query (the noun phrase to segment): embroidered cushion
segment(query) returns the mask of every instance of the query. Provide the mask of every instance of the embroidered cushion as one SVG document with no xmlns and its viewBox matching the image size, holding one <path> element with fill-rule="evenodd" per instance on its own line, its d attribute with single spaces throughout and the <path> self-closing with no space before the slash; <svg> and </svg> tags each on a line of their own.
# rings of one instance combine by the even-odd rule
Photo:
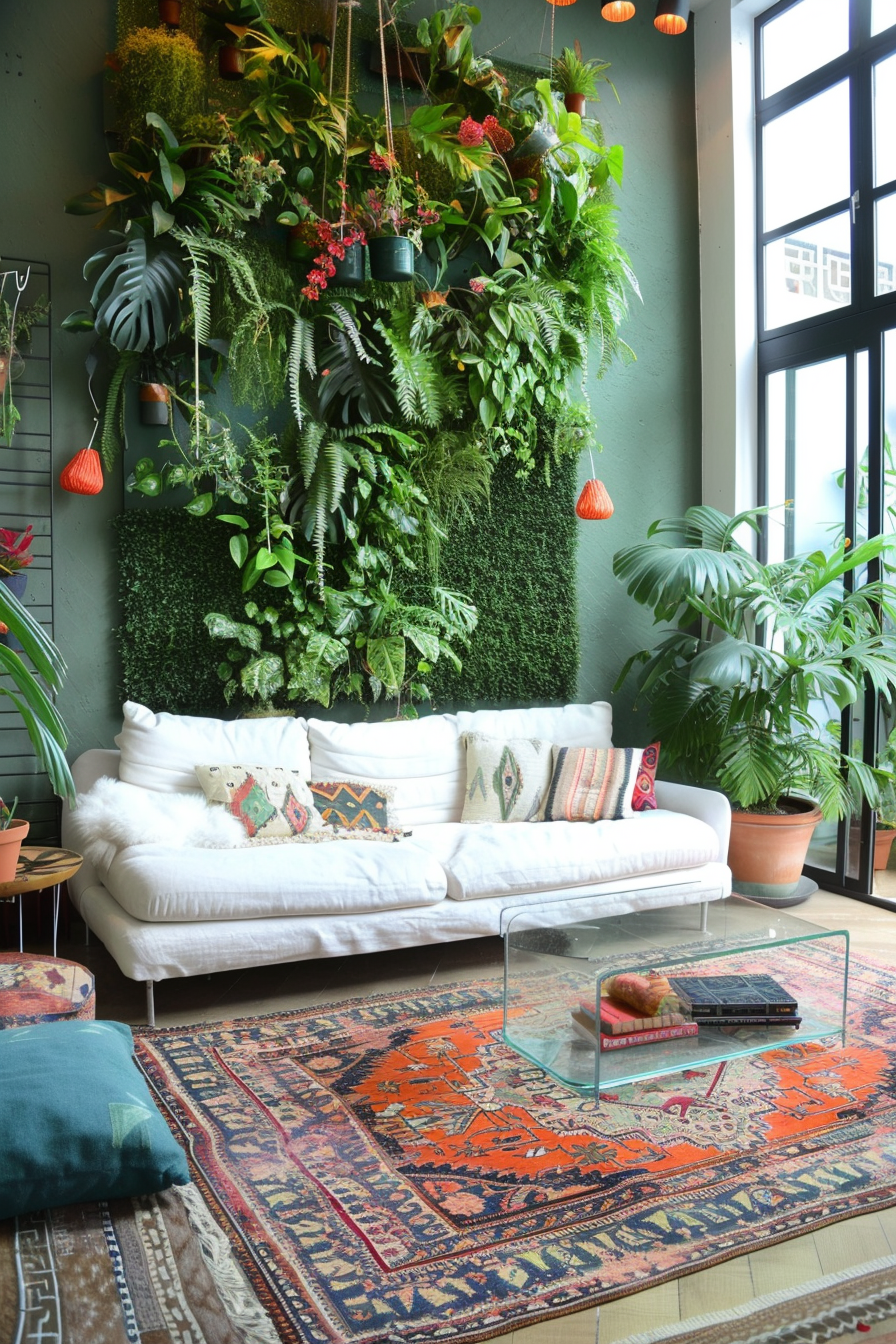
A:
<svg viewBox="0 0 896 1344">
<path fill-rule="evenodd" d="M 661 743 L 657 742 L 643 749 L 640 766 L 636 777 L 631 801 L 634 811 L 656 810 L 655 784 L 660 748 Z"/>
<path fill-rule="evenodd" d="M 537 821 L 542 803 L 551 779 L 552 767 L 552 743 L 536 738 L 495 738 L 481 733 L 463 733 L 466 756 L 466 789 L 462 819 L 464 823 Z"/>
<path fill-rule="evenodd" d="M 543 819 L 547 821 L 595 821 L 603 819 L 619 819 L 633 816 L 632 796 L 642 757 L 641 749 L 555 747 L 553 751 L 553 771 L 543 810 Z"/>
<path fill-rule="evenodd" d="M 0 1033 L 0 1129 L 3 1157 L 0 1166 L 0 1219 L 70 1203 L 144 1195 L 190 1181 L 186 1157 L 155 1105 L 133 1057 L 133 1038 L 130 1028 L 118 1022 L 73 1020 L 22 1026 Z"/>
<path fill-rule="evenodd" d="M 310 788 L 312 798 L 324 823 L 329 826 L 339 827 L 351 830 L 389 831 L 388 808 L 394 797 L 394 791 L 384 786 L 347 781 L 311 781 Z"/>
<path fill-rule="evenodd" d="M 195 772 L 208 801 L 224 805 L 242 823 L 250 840 L 287 839 L 315 831 L 322 826 L 323 821 L 315 806 L 307 781 L 298 773 L 284 768 L 236 765 L 195 765 Z"/>
</svg>

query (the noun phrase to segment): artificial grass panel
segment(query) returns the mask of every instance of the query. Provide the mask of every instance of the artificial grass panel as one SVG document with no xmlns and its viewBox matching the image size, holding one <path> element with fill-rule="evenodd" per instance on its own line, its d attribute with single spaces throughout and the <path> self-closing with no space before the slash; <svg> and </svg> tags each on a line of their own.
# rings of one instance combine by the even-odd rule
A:
<svg viewBox="0 0 896 1344">
<path fill-rule="evenodd" d="M 576 457 L 568 456 L 552 465 L 550 486 L 538 471 L 526 480 L 516 479 L 516 462 L 510 457 L 499 465 L 492 478 L 490 507 L 457 524 L 442 549 L 439 584 L 471 596 L 479 611 L 479 623 L 469 647 L 461 651 L 464 666 L 459 674 L 441 660 L 427 679 L 437 703 L 506 702 L 526 703 L 570 702 L 575 696 L 579 657 L 579 636 L 576 597 Z"/>
<path fill-rule="evenodd" d="M 223 642 L 210 637 L 202 619 L 207 612 L 219 611 L 243 620 L 244 598 L 239 591 L 239 574 L 228 552 L 229 529 L 213 520 L 192 517 L 182 509 L 131 509 L 113 521 L 118 537 L 123 623 L 118 632 L 122 659 L 124 695 L 157 711 L 219 717 L 232 715 L 224 700 L 223 684 L 216 671 L 226 651 Z"/>
<path fill-rule="evenodd" d="M 570 456 L 553 465 L 550 487 L 540 474 L 518 481 L 512 458 L 501 463 L 493 475 L 490 506 L 457 523 L 442 549 L 439 584 L 471 596 L 479 611 L 479 622 L 459 674 L 443 659 L 427 677 L 437 709 L 447 704 L 568 702 L 575 697 L 579 644 L 575 586 L 577 533 L 575 515 L 576 461 Z M 131 509 L 116 520 L 124 620 L 119 632 L 125 696 L 162 712 L 232 717 L 243 701 L 227 706 L 217 671 L 227 645 L 209 637 L 202 617 L 215 610 L 243 620 L 245 600 L 227 547 L 229 531 L 210 518 L 194 518 L 180 509 Z"/>
</svg>

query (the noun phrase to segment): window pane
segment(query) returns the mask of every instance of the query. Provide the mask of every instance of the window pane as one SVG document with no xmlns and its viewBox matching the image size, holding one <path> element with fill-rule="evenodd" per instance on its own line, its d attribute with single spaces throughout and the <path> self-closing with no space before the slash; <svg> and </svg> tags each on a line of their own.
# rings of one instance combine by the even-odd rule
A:
<svg viewBox="0 0 896 1344">
<path fill-rule="evenodd" d="M 847 211 L 777 240 L 765 247 L 765 327 L 770 329 L 830 312 L 849 304 L 851 300 L 851 282 L 850 219 Z"/>
<path fill-rule="evenodd" d="M 874 133 L 874 185 L 879 186 L 896 179 L 896 136 L 893 131 L 896 126 L 896 54 L 874 65 L 873 77 Z"/>
<path fill-rule="evenodd" d="M 896 193 L 879 199 L 875 208 L 876 295 L 896 292 Z"/>
<path fill-rule="evenodd" d="M 763 173 L 764 229 L 770 230 L 844 199 L 851 195 L 849 145 L 849 81 L 843 81 L 768 123 L 763 131 Z"/>
<path fill-rule="evenodd" d="M 762 27 L 762 76 L 763 96 L 768 97 L 822 66 L 847 50 L 849 45 L 848 0 L 803 0 Z"/>
<path fill-rule="evenodd" d="M 871 34 L 875 35 L 896 23 L 896 0 L 872 0 Z"/>
</svg>

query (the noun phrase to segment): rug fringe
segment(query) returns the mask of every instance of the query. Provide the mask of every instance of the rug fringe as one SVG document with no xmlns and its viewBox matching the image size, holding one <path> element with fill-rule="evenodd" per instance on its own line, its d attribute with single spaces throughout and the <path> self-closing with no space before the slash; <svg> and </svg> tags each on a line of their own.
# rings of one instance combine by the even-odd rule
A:
<svg viewBox="0 0 896 1344">
<path fill-rule="evenodd" d="M 688 1341 L 699 1330 L 724 1325 L 735 1327 L 760 1311 L 787 1305 L 844 1284 L 854 1284 L 857 1279 L 890 1269 L 894 1276 L 893 1286 L 858 1300 L 850 1299 L 813 1317 L 793 1321 L 770 1333 L 730 1335 L 727 1344 L 819 1344 L 854 1330 L 861 1321 L 867 1324 L 896 1317 L 896 1256 L 887 1256 L 799 1285 L 779 1290 L 730 1309 L 710 1313 L 626 1337 L 617 1344 L 674 1344 L 675 1340 Z"/>
<path fill-rule="evenodd" d="M 172 1188 L 185 1204 L 190 1223 L 197 1236 L 202 1254 L 232 1324 L 244 1333 L 247 1344 L 280 1344 L 280 1337 L 268 1315 L 252 1290 L 235 1259 L 226 1235 L 217 1225 L 196 1186 L 192 1183 Z"/>
</svg>

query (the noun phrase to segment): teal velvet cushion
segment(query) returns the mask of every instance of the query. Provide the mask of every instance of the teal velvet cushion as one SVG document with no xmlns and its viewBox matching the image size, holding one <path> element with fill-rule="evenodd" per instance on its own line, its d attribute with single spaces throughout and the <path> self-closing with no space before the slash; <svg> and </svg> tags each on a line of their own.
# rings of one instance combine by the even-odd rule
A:
<svg viewBox="0 0 896 1344">
<path fill-rule="evenodd" d="M 190 1181 L 186 1157 L 154 1103 L 133 1058 L 133 1038 L 129 1026 L 109 1021 L 71 1021 L 39 1024 L 0 1031 L 0 1219 L 68 1203 L 149 1193 Z"/>
</svg>

